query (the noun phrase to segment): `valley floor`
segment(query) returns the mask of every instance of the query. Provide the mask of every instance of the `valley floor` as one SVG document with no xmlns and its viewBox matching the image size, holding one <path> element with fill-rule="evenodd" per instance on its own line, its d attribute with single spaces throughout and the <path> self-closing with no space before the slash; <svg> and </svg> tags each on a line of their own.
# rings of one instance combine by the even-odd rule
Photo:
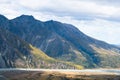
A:
<svg viewBox="0 0 120 80">
<path fill-rule="evenodd" d="M 120 70 L 118 69 L 94 69 L 78 70 L 61 70 L 57 69 L 59 70 L 55 69 L 0 69 L 0 80 L 120 80 Z"/>
</svg>

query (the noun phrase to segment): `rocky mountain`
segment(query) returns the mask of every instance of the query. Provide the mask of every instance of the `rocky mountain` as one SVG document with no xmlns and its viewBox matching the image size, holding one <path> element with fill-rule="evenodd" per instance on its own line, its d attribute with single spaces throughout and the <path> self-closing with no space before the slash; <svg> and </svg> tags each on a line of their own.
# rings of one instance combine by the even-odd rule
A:
<svg viewBox="0 0 120 80">
<path fill-rule="evenodd" d="M 56 60 L 46 55 L 45 53 L 29 44 L 26 42 L 20 39 L 20 38 L 6 30 L 0 28 L 0 65 L 1 63 L 0 68 L 17 68 L 15 67 L 20 68 L 54 68 L 67 69 L 65 68 L 74 69 L 74 68 L 79 69 L 83 67 L 78 65 L 74 65 L 71 63 L 65 62 L 57 60 Z"/>
<path fill-rule="evenodd" d="M 7 30 L 16 35 L 26 42 L 31 44 L 44 52 L 49 56 L 57 59 L 66 61 L 73 62 L 79 65 L 81 65 L 87 68 L 100 67 L 119 67 L 120 65 L 120 48 L 117 47 L 109 44 L 102 41 L 97 40 L 90 37 L 86 35 L 72 25 L 59 22 L 51 20 L 49 21 L 44 22 L 37 20 L 32 16 L 25 15 L 21 15 L 21 16 L 11 20 L 9 20 L 5 17 L 1 15 L 0 18 L 0 27 L 1 27 Z"/>
</svg>

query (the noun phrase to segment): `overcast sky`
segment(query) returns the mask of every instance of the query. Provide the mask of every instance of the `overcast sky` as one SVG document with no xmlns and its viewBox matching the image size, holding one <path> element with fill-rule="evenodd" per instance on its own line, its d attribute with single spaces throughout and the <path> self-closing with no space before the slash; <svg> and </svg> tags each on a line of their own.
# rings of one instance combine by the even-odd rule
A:
<svg viewBox="0 0 120 80">
<path fill-rule="evenodd" d="M 65 23 L 69 23 L 74 25 L 78 28 L 83 32 L 88 35 L 97 39 L 105 41 L 111 44 L 120 44 L 120 6 L 120 0 L 0 0 L 0 14 L 5 15 L 6 17 L 10 19 L 14 18 L 23 14 L 29 15 L 33 15 L 36 19 L 38 19 L 42 21 L 51 20 L 51 19 L 54 20 L 60 21 Z"/>
</svg>

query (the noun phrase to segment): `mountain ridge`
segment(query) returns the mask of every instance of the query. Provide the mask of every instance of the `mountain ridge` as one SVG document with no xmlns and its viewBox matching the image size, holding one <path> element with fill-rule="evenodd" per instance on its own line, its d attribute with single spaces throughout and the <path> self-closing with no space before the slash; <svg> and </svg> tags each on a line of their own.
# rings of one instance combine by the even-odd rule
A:
<svg viewBox="0 0 120 80">
<path fill-rule="evenodd" d="M 119 61 L 120 57 L 120 48 L 114 46 L 102 41 L 97 40 L 86 35 L 75 27 L 75 26 L 69 24 L 63 23 L 56 21 L 51 20 L 49 21 L 44 22 L 37 20 L 33 17 L 27 15 L 23 15 L 21 16 L 16 18 L 9 21 L 6 26 L 8 31 L 18 36 L 22 39 L 36 47 L 40 49 L 44 52 L 49 56 L 60 60 L 69 61 L 83 66 L 87 68 L 100 67 L 119 67 L 120 63 Z M 0 25 L 5 25 L 5 23 L 0 23 Z M 106 64 L 104 63 L 109 63 L 110 60 L 111 64 Z M 114 58 L 116 57 L 117 59 Z M 1 21 L 1 17 L 0 19 Z M 112 60 L 113 58 L 113 62 Z M 118 64 L 115 64 L 116 63 Z M 112 64 L 114 65 L 111 65 Z"/>
</svg>

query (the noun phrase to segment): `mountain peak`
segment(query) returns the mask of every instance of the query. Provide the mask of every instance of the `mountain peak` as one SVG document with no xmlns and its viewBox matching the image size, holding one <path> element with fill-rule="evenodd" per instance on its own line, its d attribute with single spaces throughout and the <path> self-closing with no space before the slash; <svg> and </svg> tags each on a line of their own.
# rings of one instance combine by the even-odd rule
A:
<svg viewBox="0 0 120 80">
<path fill-rule="evenodd" d="M 31 21 L 36 19 L 31 15 L 22 15 L 14 19 L 26 20 L 28 21 L 29 19 Z"/>
<path fill-rule="evenodd" d="M 45 23 L 54 23 L 56 21 L 52 20 L 47 20 L 49 21 L 45 21 Z"/>
<path fill-rule="evenodd" d="M 35 18 L 31 15 L 23 15 L 25 14 L 21 15 L 20 17 L 25 18 L 30 18 L 34 19 Z"/>
<path fill-rule="evenodd" d="M 6 17 L 0 14 L 0 20 L 8 20 Z"/>
</svg>

